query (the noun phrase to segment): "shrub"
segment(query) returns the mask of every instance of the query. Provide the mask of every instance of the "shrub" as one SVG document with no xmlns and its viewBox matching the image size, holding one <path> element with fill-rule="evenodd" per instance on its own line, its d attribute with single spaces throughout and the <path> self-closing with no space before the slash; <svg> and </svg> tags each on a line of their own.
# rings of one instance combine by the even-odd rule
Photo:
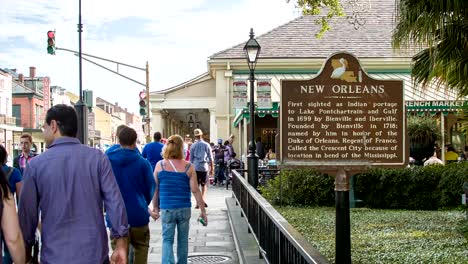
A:
<svg viewBox="0 0 468 264">
<path fill-rule="evenodd" d="M 452 208 L 460 205 L 460 196 L 462 192 L 463 182 L 468 179 L 468 162 L 466 163 L 456 163 L 443 166 L 416 167 L 401 169 L 386 169 L 378 168 L 369 170 L 356 176 L 356 196 L 364 201 L 365 205 L 372 208 L 402 209 L 421 210 L 433 210 L 441 208 Z"/>
<path fill-rule="evenodd" d="M 266 186 L 259 187 L 263 196 L 273 204 L 280 204 L 280 190 L 282 195 L 282 205 L 298 205 L 321 206 L 330 206 L 334 205 L 334 178 L 326 174 L 324 174 L 312 169 L 298 169 L 294 170 L 282 170 L 280 175 L 271 180 L 268 181 Z"/>
<path fill-rule="evenodd" d="M 460 206 L 461 196 L 463 192 L 463 183 L 468 180 L 468 162 L 450 164 L 445 166 L 432 166 L 422 167 L 418 166 L 410 168 L 398 169 L 373 168 L 363 173 L 356 175 L 355 188 L 356 198 L 363 200 L 365 206 L 372 208 L 422 210 L 434 210 L 446 208 L 454 208 Z M 280 204 L 280 191 L 282 192 L 282 205 L 307 206 L 333 206 L 335 202 L 334 197 L 334 177 L 324 174 L 312 169 L 299 169 L 295 170 L 281 170 L 281 182 L 279 176 L 267 182 L 266 186 L 260 188 L 262 195 L 273 204 Z M 281 191 L 280 181 L 282 185 Z"/>
</svg>

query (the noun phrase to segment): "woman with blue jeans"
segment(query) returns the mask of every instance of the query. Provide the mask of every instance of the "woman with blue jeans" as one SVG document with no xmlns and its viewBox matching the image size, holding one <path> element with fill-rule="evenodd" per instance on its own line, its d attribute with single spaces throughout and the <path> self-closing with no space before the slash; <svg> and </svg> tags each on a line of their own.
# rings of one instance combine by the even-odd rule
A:
<svg viewBox="0 0 468 264">
<path fill-rule="evenodd" d="M 198 185 L 197 176 L 194 167 L 191 163 L 184 160 L 183 151 L 183 139 L 178 135 L 174 135 L 168 138 L 167 144 L 163 151 L 163 160 L 159 161 L 156 165 L 154 173 L 157 185 L 153 201 L 153 207 L 151 215 L 155 220 L 161 217 L 162 223 L 163 249 L 162 247 L 162 263 L 167 264 L 175 264 L 173 248 L 175 230 L 177 227 L 177 264 L 186 264 L 188 256 L 189 223 L 191 215 L 191 192 L 194 194 L 197 204 L 201 211 L 200 217 L 203 218 L 206 224 L 208 223 L 205 207 Z"/>
</svg>

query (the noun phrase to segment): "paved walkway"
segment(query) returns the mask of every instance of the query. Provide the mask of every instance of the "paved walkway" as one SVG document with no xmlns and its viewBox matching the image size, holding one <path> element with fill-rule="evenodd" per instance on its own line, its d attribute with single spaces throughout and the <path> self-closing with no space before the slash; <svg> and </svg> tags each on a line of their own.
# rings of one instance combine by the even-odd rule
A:
<svg viewBox="0 0 468 264">
<path fill-rule="evenodd" d="M 208 255 L 225 256 L 229 257 L 232 261 L 223 263 L 239 263 L 231 229 L 227 212 L 227 208 L 225 198 L 233 196 L 230 187 L 228 191 L 223 187 L 215 187 L 209 186 L 207 196 L 207 201 L 208 226 L 204 228 L 197 220 L 200 212 L 197 208 L 192 210 L 192 216 L 190 221 L 189 244 L 189 261 L 191 256 L 200 256 L 196 259 L 202 259 L 202 255 Z M 148 259 L 148 263 L 152 264 L 161 263 L 161 251 L 162 247 L 161 222 L 160 220 L 155 221 L 151 219 L 150 226 L 150 246 Z M 195 199 L 192 197 L 192 203 L 195 207 Z M 200 263 L 217 263 L 215 262 L 197 262 Z M 174 251 L 176 251 L 176 242 L 174 246 Z M 188 262 L 191 263 L 198 263 L 196 262 Z"/>
</svg>

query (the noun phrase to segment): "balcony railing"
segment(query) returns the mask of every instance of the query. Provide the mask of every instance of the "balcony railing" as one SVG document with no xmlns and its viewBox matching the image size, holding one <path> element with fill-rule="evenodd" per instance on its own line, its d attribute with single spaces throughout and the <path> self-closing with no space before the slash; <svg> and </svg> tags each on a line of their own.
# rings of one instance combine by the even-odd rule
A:
<svg viewBox="0 0 468 264">
<path fill-rule="evenodd" d="M 242 214 L 246 217 L 249 227 L 253 234 L 259 246 L 261 254 L 267 262 L 276 264 L 283 263 L 300 263 L 298 264 L 312 263 L 316 264 L 321 263 L 329 263 L 312 245 L 281 216 L 243 177 L 234 169 L 233 176 L 232 189 L 237 202 L 241 206 Z"/>
<path fill-rule="evenodd" d="M 16 117 L 12 117 L 1 114 L 0 115 L 0 124 L 8 125 L 12 126 L 16 126 Z"/>
</svg>

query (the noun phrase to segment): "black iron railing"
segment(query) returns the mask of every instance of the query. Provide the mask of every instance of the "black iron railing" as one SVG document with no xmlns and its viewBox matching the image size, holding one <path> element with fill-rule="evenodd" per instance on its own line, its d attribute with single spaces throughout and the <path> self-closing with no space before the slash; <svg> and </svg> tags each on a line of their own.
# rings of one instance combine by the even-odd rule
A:
<svg viewBox="0 0 468 264">
<path fill-rule="evenodd" d="M 232 189 L 238 204 L 240 204 L 242 215 L 246 217 L 249 227 L 249 232 L 252 232 L 259 246 L 261 256 L 269 263 L 277 264 L 282 263 L 296 263 L 300 264 L 304 263 L 330 263 L 286 221 L 246 180 L 241 174 L 234 170 L 232 181 Z"/>
</svg>

